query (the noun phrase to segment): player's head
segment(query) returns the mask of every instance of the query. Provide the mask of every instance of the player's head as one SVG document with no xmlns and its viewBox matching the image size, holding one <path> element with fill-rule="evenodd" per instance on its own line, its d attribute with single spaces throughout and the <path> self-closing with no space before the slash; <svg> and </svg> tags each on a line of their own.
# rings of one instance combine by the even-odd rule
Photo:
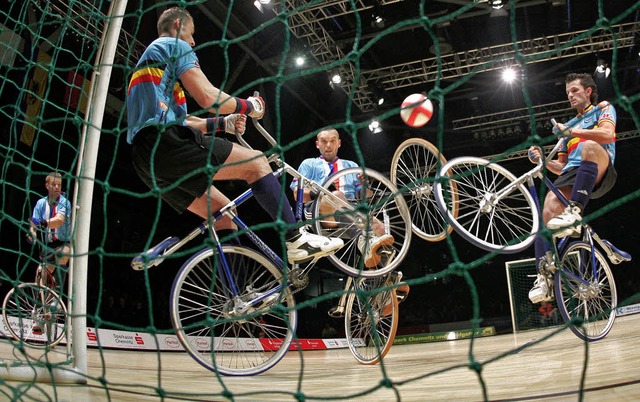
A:
<svg viewBox="0 0 640 402">
<path fill-rule="evenodd" d="M 164 11 L 159 18 L 157 24 L 157 28 L 159 36 L 166 36 L 177 37 L 187 42 L 192 46 L 195 46 L 195 42 L 193 36 L 195 29 L 193 18 L 188 11 L 179 7 L 173 7 Z"/>
<path fill-rule="evenodd" d="M 586 73 L 571 73 L 566 76 L 565 80 L 567 92 L 570 102 L 571 100 L 570 92 L 573 92 L 577 96 L 585 96 L 590 104 L 597 104 L 598 98 L 598 92 L 596 84 L 592 76 Z M 577 86 L 581 86 L 583 88 L 578 88 Z M 584 93 L 580 92 L 584 91 Z"/>
<path fill-rule="evenodd" d="M 62 183 L 62 175 L 57 172 L 50 172 L 46 177 L 45 182 L 45 186 L 48 192 L 49 198 L 53 199 L 57 198 L 61 193 Z"/>
<path fill-rule="evenodd" d="M 341 140 L 340 140 L 338 131 L 332 128 L 322 129 L 317 135 L 316 138 L 316 146 L 322 155 L 327 161 L 332 162 L 337 156 L 337 152 L 341 145 Z"/>
</svg>

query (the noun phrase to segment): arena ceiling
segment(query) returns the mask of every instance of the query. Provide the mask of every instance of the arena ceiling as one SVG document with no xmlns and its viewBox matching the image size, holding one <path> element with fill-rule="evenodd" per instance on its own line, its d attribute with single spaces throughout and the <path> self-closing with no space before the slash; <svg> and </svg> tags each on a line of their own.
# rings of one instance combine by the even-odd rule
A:
<svg viewBox="0 0 640 402">
<path fill-rule="evenodd" d="M 631 2 L 616 1 L 524 0 L 508 2 L 500 9 L 493 8 L 487 1 L 449 0 L 428 1 L 408 0 L 340 0 L 316 1 L 284 0 L 263 6 L 260 12 L 251 1 L 235 1 L 229 19 L 227 2 L 213 0 L 194 6 L 191 12 L 209 28 L 227 26 L 226 38 L 248 37 L 237 44 L 245 54 L 236 64 L 235 75 L 255 75 L 256 65 L 263 75 L 272 76 L 279 72 L 291 78 L 290 92 L 329 121 L 337 120 L 348 108 L 356 117 L 377 114 L 398 106 L 404 97 L 413 92 L 432 93 L 437 84 L 447 110 L 447 124 L 456 129 L 464 128 L 466 123 L 455 125 L 458 120 L 512 111 L 527 106 L 523 93 L 527 93 L 531 105 L 543 112 L 566 109 L 563 78 L 568 71 L 594 72 L 599 58 L 607 62 L 624 93 L 636 93 L 638 88 L 639 6 L 629 7 Z M 501 83 L 500 72 L 509 65 L 518 71 L 518 80 L 510 86 Z M 328 74 L 339 71 L 344 78 L 340 85 L 331 87 Z M 311 60 L 303 68 L 295 67 L 294 60 L 300 54 Z M 346 97 L 335 96 L 336 88 L 352 96 L 351 108 L 345 107 Z M 378 91 L 384 91 L 387 101 L 381 106 L 377 106 Z M 375 17 L 383 18 L 384 24 L 376 24 Z M 601 88 L 606 97 L 610 88 Z"/>
</svg>

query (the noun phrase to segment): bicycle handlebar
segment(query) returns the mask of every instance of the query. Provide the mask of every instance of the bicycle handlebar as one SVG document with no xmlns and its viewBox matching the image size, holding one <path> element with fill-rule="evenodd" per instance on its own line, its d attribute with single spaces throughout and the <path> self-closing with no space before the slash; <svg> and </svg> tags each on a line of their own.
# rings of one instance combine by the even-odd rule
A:
<svg viewBox="0 0 640 402">
<path fill-rule="evenodd" d="M 268 141 L 271 146 L 276 146 L 277 144 L 276 140 L 272 137 L 269 133 L 260 123 L 258 118 L 252 117 L 252 121 L 254 125 L 260 134 Z M 238 142 L 244 147 L 249 149 L 253 149 L 243 137 L 244 134 L 237 133 L 236 136 L 238 138 Z M 254 91 L 253 97 L 259 97 L 259 91 Z"/>
</svg>

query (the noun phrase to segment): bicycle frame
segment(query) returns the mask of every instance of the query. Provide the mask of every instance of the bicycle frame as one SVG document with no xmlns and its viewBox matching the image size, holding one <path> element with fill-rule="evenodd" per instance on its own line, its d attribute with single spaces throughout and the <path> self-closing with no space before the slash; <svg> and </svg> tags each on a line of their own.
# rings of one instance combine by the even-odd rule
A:
<svg viewBox="0 0 640 402">
<path fill-rule="evenodd" d="M 565 196 L 553 183 L 550 179 L 542 174 L 543 168 L 553 157 L 561 147 L 562 139 L 559 139 L 556 144 L 545 159 L 540 158 L 539 163 L 529 171 L 523 174 L 496 194 L 491 203 L 496 204 L 504 197 L 514 191 L 518 186 L 523 185 L 526 181 L 528 190 L 532 197 L 539 216 L 542 216 L 542 212 L 541 203 L 534 182 L 534 178 L 540 178 L 547 189 L 553 192 L 565 207 L 569 205 L 569 201 Z M 598 281 L 599 277 L 596 268 L 596 263 L 595 244 L 599 245 L 601 249 L 605 252 L 610 261 L 615 264 L 630 260 L 631 256 L 627 253 L 618 249 L 612 244 L 605 239 L 601 239 L 593 229 L 587 223 L 582 223 L 583 233 L 582 240 L 590 246 L 591 250 L 591 255 L 594 278 Z M 554 250 L 554 256 L 557 258 L 566 248 L 569 244 L 569 238 L 566 237 L 559 240 L 557 244 L 553 242 Z M 577 281 L 588 284 L 585 280 L 569 272 L 563 270 L 564 273 Z M 558 266 L 555 261 L 548 259 L 546 262 L 554 267 Z M 550 251 L 551 247 L 544 238 L 545 250 Z M 536 234 L 537 239 L 541 237 L 540 234 Z"/>
<path fill-rule="evenodd" d="M 270 290 L 259 297 L 251 301 L 249 305 L 254 305 L 287 287 L 291 284 L 286 274 L 285 265 L 281 257 L 268 246 L 236 213 L 236 208 L 253 197 L 253 191 L 248 189 L 215 213 L 212 218 L 202 223 L 184 238 L 170 237 L 132 259 L 131 265 L 133 269 L 139 270 L 156 266 L 163 262 L 166 257 L 177 251 L 187 243 L 199 235 L 209 231 L 215 242 L 215 247 L 221 260 L 223 280 L 228 284 L 232 292 L 231 298 L 237 297 L 239 293 L 236 284 L 231 281 L 231 268 L 224 254 L 223 246 L 220 242 L 214 227 L 215 222 L 225 216 L 229 217 L 238 227 L 238 232 L 244 234 L 259 250 L 263 254 L 279 268 L 287 282 Z M 330 198 L 335 203 L 360 215 L 365 215 L 355 209 L 353 205 L 335 195 L 329 190 L 314 181 L 309 180 L 292 167 L 284 162 L 275 155 L 271 155 L 268 160 L 275 163 L 280 167 L 272 173 L 278 178 L 285 172 L 298 180 L 298 195 L 295 207 L 295 214 L 298 221 L 304 220 L 304 204 L 302 194 L 305 188 L 309 188 L 317 194 L 321 193 Z M 254 120 L 256 127 L 269 142 L 275 142 L 269 134 Z M 315 265 L 318 259 L 312 259 L 301 271 L 306 272 Z M 251 149 L 250 145 L 243 139 L 242 135 L 238 135 L 239 142 L 244 146 Z"/>
</svg>

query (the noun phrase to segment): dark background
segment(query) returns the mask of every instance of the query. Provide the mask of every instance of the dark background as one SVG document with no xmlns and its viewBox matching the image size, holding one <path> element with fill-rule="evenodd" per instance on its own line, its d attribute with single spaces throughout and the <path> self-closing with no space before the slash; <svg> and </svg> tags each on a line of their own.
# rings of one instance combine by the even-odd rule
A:
<svg viewBox="0 0 640 402">
<path fill-rule="evenodd" d="M 373 87 L 386 89 L 386 103 L 370 110 L 350 101 L 345 89 L 329 85 L 327 73 L 335 66 L 346 65 L 344 60 L 319 63 L 320 57 L 309 57 L 315 50 L 305 38 L 296 38 L 271 8 L 259 11 L 249 2 L 236 1 L 230 14 L 226 3 L 208 0 L 188 7 L 196 21 L 196 50 L 205 74 L 225 91 L 245 98 L 258 89 L 267 102 L 268 113 L 262 124 L 284 145 L 284 159 L 293 166 L 318 153 L 312 139 L 319 128 L 332 124 L 340 128 L 343 141 L 340 157 L 359 161 L 371 168 L 388 173 L 394 149 L 407 138 L 420 137 L 437 144 L 448 159 L 462 155 L 489 156 L 512 150 L 526 149 L 527 142 L 548 136 L 548 114 L 559 113 L 566 120 L 572 113 L 565 107 L 550 106 L 565 100 L 564 77 L 568 72 L 594 72 L 598 58 L 613 67 L 609 79 L 600 82 L 601 98 L 614 102 L 618 111 L 618 133 L 627 133 L 617 146 L 618 183 L 608 195 L 589 204 L 590 213 L 638 190 L 638 141 L 639 37 L 615 51 L 595 42 L 590 52 L 576 52 L 576 56 L 522 61 L 518 80 L 509 86 L 500 82 L 499 71 L 487 65 L 457 77 L 404 86 L 386 84 L 385 77 L 370 78 L 364 93 L 373 96 Z M 32 277 L 31 247 L 24 241 L 28 218 L 37 199 L 45 194 L 44 178 L 50 170 L 64 171 L 66 191 L 72 198 L 83 116 L 65 98 L 69 71 L 90 78 L 101 21 L 84 11 L 65 10 L 58 1 L 4 4 L 1 22 L 26 39 L 13 67 L 0 66 L 2 104 L 0 118 L 2 167 L 0 231 L 4 292 L 13 280 Z M 128 77 L 140 49 L 157 37 L 155 22 L 163 7 L 152 1 L 129 1 L 111 81 L 96 170 L 89 257 L 89 323 L 109 327 L 124 326 L 170 328 L 168 301 L 172 280 L 185 258 L 171 259 L 146 273 L 133 271 L 128 264 L 132 256 L 168 236 L 186 234 L 201 221 L 188 213 L 179 215 L 149 192 L 132 169 L 126 137 L 126 112 L 123 107 Z M 359 12 L 343 12 L 338 1 L 313 3 L 326 17 L 308 20 L 308 27 L 329 34 L 326 46 L 335 45 L 334 51 L 349 55 L 358 39 L 358 63 L 364 75 L 374 70 L 434 57 L 434 46 L 468 57 L 475 52 L 486 53 L 492 46 L 592 29 L 598 25 L 638 22 L 638 1 L 609 1 L 599 14 L 598 1 L 514 1 L 498 12 L 482 2 L 471 7 L 460 1 L 406 1 L 356 2 Z M 467 264 L 479 297 L 479 313 L 488 323 L 508 321 L 509 311 L 504 261 L 533 257 L 533 250 L 509 256 L 489 256 L 453 234 L 450 242 L 428 243 L 414 236 L 410 252 L 400 269 L 413 284 L 410 296 L 401 307 L 401 328 L 472 319 L 474 302 L 468 285 L 450 265 L 457 260 Z M 62 50 L 48 51 L 53 61 L 40 115 L 38 136 L 31 148 L 18 141 L 29 96 L 36 46 L 44 49 L 49 41 Z M 632 254 L 638 253 L 638 202 L 635 198 L 591 221 L 601 235 Z M 403 97 L 416 92 L 428 93 L 435 105 L 434 117 L 424 128 L 407 128 L 397 115 Z M 326 262 L 313 271 L 310 286 L 295 297 L 299 302 L 340 289 L 342 274 Z M 322 300 L 300 312 L 299 336 L 319 336 L 326 320 L 341 329 L 342 321 L 331 321 L 325 313 L 335 300 Z M 620 301 L 636 296 L 638 288 L 637 264 L 633 261 L 614 268 Z M 508 124 L 498 118 L 502 113 L 525 110 L 514 115 L 531 117 L 520 121 L 521 135 L 495 135 Z M 239 210 L 246 221 L 258 223 L 269 220 L 253 200 Z M 462 129 L 455 122 L 471 117 L 488 122 L 482 130 Z M 532 166 L 523 158 L 503 162 L 516 175 Z M 373 116 L 381 117 L 384 132 L 373 135 L 366 126 Z M 38 28 L 28 31 L 14 21 L 29 13 Z M 382 12 L 387 21 L 384 29 L 371 26 L 371 13 Z M 244 189 L 243 183 L 227 182 L 220 187 L 233 196 Z M 251 128 L 246 135 L 255 148 L 267 149 Z M 307 54 L 307 64 L 299 69 L 291 61 L 297 54 Z M 263 238 L 274 239 L 273 232 L 262 230 Z M 96 4 L 104 13 L 110 2 Z M 191 113 L 199 107 L 189 99 Z M 418 21 L 400 27 L 407 20 Z M 504 62 L 494 57 L 494 65 Z"/>
</svg>

